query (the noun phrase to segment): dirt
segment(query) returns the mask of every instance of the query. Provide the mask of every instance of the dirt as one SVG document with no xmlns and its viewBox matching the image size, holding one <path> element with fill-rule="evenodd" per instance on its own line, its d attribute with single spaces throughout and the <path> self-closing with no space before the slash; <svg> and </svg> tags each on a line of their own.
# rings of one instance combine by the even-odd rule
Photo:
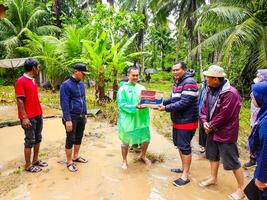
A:
<svg viewBox="0 0 267 200">
<path fill-rule="evenodd" d="M 53 119 L 48 119 L 44 120 L 43 140 L 40 154 L 42 159 L 49 163 L 49 167 L 37 174 L 26 173 L 23 169 L 23 132 L 20 126 L 8 127 L 0 129 L 0 170 L 1 174 L 0 183 L 0 200 L 48 200 L 87 199 L 94 200 L 130 200 L 134 199 L 145 200 L 186 200 L 190 199 L 195 200 L 223 200 L 227 199 L 227 195 L 235 190 L 236 184 L 232 172 L 226 172 L 220 166 L 219 177 L 219 185 L 208 188 L 202 188 L 197 185 L 201 180 L 209 175 L 209 163 L 194 149 L 193 158 L 190 178 L 191 182 L 186 187 L 174 187 L 171 182 L 179 177 L 180 175 L 170 172 L 170 169 L 181 165 L 177 150 L 168 139 L 159 134 L 152 128 L 152 139 L 149 148 L 149 153 L 155 155 L 162 155 L 164 162 L 155 162 L 151 167 L 147 167 L 142 163 L 136 161 L 138 153 L 129 153 L 129 166 L 128 170 L 121 170 L 121 163 L 120 142 L 117 136 L 117 126 L 113 126 L 105 122 L 98 119 L 90 118 L 86 126 L 85 135 L 81 149 L 81 155 L 90 161 L 85 164 L 78 164 L 78 172 L 74 173 L 69 172 L 64 164 L 65 158 L 64 149 L 65 133 L 60 119 L 57 118 Z M 196 150 L 196 143 L 194 140 L 193 145 Z"/>
</svg>

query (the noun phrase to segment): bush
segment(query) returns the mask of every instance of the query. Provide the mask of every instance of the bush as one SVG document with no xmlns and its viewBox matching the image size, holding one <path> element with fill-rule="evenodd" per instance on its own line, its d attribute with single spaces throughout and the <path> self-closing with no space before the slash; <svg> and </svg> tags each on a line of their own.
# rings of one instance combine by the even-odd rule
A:
<svg viewBox="0 0 267 200">
<path fill-rule="evenodd" d="M 168 72 L 162 71 L 160 71 L 154 74 L 152 74 L 151 78 L 151 82 L 166 81 L 171 81 L 172 79 L 172 75 Z"/>
</svg>

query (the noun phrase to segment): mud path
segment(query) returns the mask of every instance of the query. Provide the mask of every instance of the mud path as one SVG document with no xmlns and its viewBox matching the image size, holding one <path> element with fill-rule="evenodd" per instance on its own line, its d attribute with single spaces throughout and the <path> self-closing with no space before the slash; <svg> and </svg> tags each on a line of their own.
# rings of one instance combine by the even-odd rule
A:
<svg viewBox="0 0 267 200">
<path fill-rule="evenodd" d="M 223 200 L 227 199 L 227 195 L 235 190 L 236 184 L 232 172 L 225 172 L 220 166 L 219 177 L 219 185 L 206 189 L 198 186 L 199 181 L 209 175 L 209 164 L 204 158 L 196 153 L 193 154 L 193 159 L 191 171 L 191 183 L 184 187 L 177 188 L 172 185 L 172 181 L 178 178 L 178 175 L 170 172 L 170 168 L 180 166 L 180 161 L 178 157 L 178 152 L 174 147 L 171 142 L 157 133 L 152 127 L 152 139 L 149 148 L 149 152 L 159 155 L 164 154 L 165 161 L 162 163 L 155 163 L 149 169 L 142 163 L 134 161 L 138 154 L 134 153 L 129 153 L 129 169 L 125 171 L 120 168 L 121 164 L 120 143 L 117 137 L 117 127 L 98 120 L 88 119 L 83 144 L 81 148 L 81 155 L 89 159 L 88 164 L 78 164 L 79 171 L 76 173 L 70 173 L 62 163 L 65 159 L 64 150 L 64 143 L 65 133 L 60 119 L 48 119 L 44 121 L 43 141 L 41 149 L 41 154 L 45 160 L 49 163 L 49 167 L 38 174 L 32 174 L 26 173 L 22 170 L 17 170 L 16 167 L 23 164 L 23 133 L 20 126 L 8 127 L 0 129 L 0 161 L 2 166 L 1 175 L 1 189 L 0 199 L 5 200 L 69 200 L 73 199 L 84 200 L 171 200 Z"/>
</svg>

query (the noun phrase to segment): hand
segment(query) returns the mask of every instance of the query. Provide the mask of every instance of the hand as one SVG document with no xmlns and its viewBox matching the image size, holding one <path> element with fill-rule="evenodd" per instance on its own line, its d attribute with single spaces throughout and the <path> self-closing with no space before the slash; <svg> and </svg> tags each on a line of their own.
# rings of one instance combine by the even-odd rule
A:
<svg viewBox="0 0 267 200">
<path fill-rule="evenodd" d="M 267 188 L 267 183 L 264 183 L 262 182 L 257 179 L 255 180 L 255 184 L 258 188 L 258 189 L 262 191 L 266 188 Z"/>
<path fill-rule="evenodd" d="M 31 125 L 32 127 L 32 125 L 29 119 L 27 118 L 23 118 L 22 121 L 22 126 L 25 128 L 29 128 Z"/>
<path fill-rule="evenodd" d="M 209 123 L 208 122 L 204 122 L 203 125 L 204 129 L 206 134 L 209 134 L 212 130 L 210 127 Z"/>
<path fill-rule="evenodd" d="M 147 106 L 141 104 L 137 104 L 136 107 L 136 108 L 141 109 L 147 108 Z"/>
<path fill-rule="evenodd" d="M 73 121 L 66 121 L 65 126 L 66 124 L 66 131 L 68 132 L 72 132 L 73 127 L 72 122 Z"/>
<path fill-rule="evenodd" d="M 165 106 L 161 105 L 158 105 L 158 110 L 163 111 L 165 111 Z"/>
</svg>

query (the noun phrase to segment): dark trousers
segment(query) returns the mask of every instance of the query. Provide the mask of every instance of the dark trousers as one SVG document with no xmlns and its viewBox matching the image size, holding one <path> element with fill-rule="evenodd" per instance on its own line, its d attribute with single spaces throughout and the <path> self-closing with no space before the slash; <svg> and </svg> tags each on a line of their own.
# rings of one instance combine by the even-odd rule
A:
<svg viewBox="0 0 267 200">
<path fill-rule="evenodd" d="M 72 116 L 72 120 L 71 118 L 72 124 L 72 131 L 70 132 L 66 132 L 66 141 L 65 148 L 68 149 L 72 149 L 73 145 L 80 145 L 82 142 L 82 140 L 84 132 L 86 121 L 86 120 L 85 116 L 81 117 L 77 116 L 77 117 Z M 63 119 L 63 123 L 65 126 L 65 122 Z"/>
<path fill-rule="evenodd" d="M 255 185 L 255 181 L 253 178 L 249 183 L 244 190 L 245 195 L 246 195 L 249 200 L 267 200 L 267 196 L 263 196 L 263 192 L 259 190 L 257 186 Z"/>
</svg>

